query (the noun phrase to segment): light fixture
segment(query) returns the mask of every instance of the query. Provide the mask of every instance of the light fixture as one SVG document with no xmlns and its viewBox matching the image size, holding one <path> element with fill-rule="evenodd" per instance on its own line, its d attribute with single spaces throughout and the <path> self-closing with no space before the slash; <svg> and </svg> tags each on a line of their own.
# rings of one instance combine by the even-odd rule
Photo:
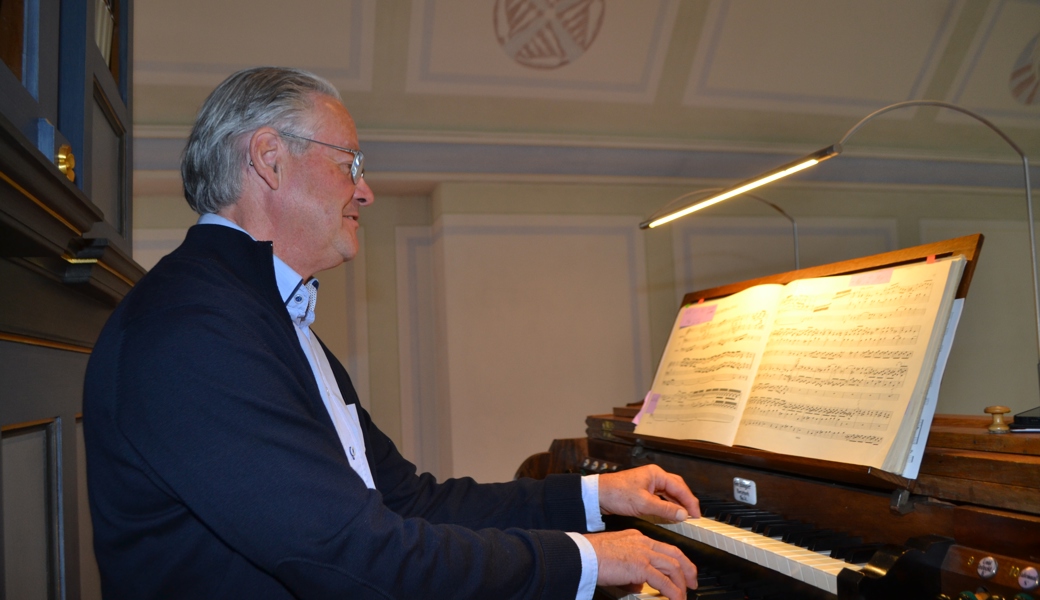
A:
<svg viewBox="0 0 1040 600">
<path fill-rule="evenodd" d="M 706 199 L 689 205 L 661 217 L 643 222 L 638 226 L 642 229 L 654 228 L 713 205 L 745 193 L 772 182 L 808 168 L 837 155 L 841 152 L 841 145 L 835 145 L 820 150 L 804 157 L 722 191 Z"/>
<path fill-rule="evenodd" d="M 1033 283 L 1034 306 L 1036 325 L 1038 358 L 1040 355 L 1040 291 L 1038 287 L 1038 273 L 1029 166 L 1027 157 L 1020 147 L 995 125 L 980 115 L 962 107 L 947 102 L 928 100 L 911 100 L 886 106 L 867 115 L 846 132 L 839 142 L 802 158 L 724 190 L 704 200 L 687 205 L 664 216 L 647 220 L 640 224 L 641 230 L 659 226 L 699 210 L 745 193 L 749 191 L 818 164 L 841 153 L 848 139 L 864 125 L 875 118 L 890 111 L 917 106 L 932 106 L 952 110 L 966 115 L 980 122 L 998 135 L 1020 156 L 1023 166 Z M 1040 360 L 1036 366 L 1040 378 Z"/>
<path fill-rule="evenodd" d="M 795 270 L 800 270 L 799 235 L 796 220 L 778 205 L 754 194 L 743 192 L 742 196 L 756 200 L 770 207 L 789 221 L 792 228 Z M 676 214 L 669 211 L 670 207 L 692 197 L 699 197 L 710 196 L 709 200 L 714 200 L 713 204 L 720 202 L 725 199 L 715 200 L 723 188 L 706 188 L 686 193 L 674 199 L 667 205 L 657 212 L 661 213 Z M 703 201 L 695 203 L 693 208 L 686 213 L 692 212 L 711 205 Z M 654 216 L 649 220 L 653 222 Z"/>
</svg>

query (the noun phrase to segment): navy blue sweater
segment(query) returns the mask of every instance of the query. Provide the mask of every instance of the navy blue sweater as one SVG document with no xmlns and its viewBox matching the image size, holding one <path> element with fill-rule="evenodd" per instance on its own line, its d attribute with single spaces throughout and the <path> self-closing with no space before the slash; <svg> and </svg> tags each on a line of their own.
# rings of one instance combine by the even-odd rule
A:
<svg viewBox="0 0 1040 600">
<path fill-rule="evenodd" d="M 215 225 L 196 225 L 179 248 L 164 259 L 130 292 L 108 321 L 90 358 L 85 385 L 84 424 L 94 542 L 105 598 L 271 598 L 575 598 L 581 568 L 578 548 L 562 531 L 584 531 L 585 521 L 578 476 L 555 476 L 543 482 L 527 480 L 498 484 L 477 484 L 467 477 L 439 483 L 404 459 L 361 406 L 357 406 L 376 489 L 370 491 L 350 467 L 275 283 L 270 242 L 255 242 L 241 232 Z M 342 365 L 326 351 L 345 401 L 358 404 L 357 396 Z"/>
</svg>

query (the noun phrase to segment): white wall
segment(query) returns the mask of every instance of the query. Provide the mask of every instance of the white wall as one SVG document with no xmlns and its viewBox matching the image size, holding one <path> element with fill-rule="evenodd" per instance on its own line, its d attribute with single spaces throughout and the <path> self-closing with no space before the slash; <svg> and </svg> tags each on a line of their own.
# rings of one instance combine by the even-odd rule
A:
<svg viewBox="0 0 1040 600">
<path fill-rule="evenodd" d="M 655 231 L 638 231 L 635 224 L 689 188 L 601 183 L 572 184 L 493 182 L 441 183 L 430 197 L 383 197 L 362 212 L 363 249 L 359 260 L 321 275 L 322 291 L 317 330 L 346 364 L 376 422 L 420 468 L 440 476 L 471 475 L 485 481 L 508 479 L 526 456 L 547 449 L 553 438 L 584 436 L 584 416 L 640 399 L 649 385 L 683 293 L 794 268 L 789 223 L 758 203 L 735 200 Z M 1040 404 L 1030 276 L 1021 191 L 849 185 L 839 186 L 804 183 L 770 188 L 766 196 L 798 219 L 803 267 L 979 232 L 987 235 L 940 397 L 939 411 L 979 415 L 985 406 L 1001 402 L 1018 412 Z M 146 201 L 137 205 L 135 239 L 141 261 L 175 244 L 186 225 Z"/>
</svg>

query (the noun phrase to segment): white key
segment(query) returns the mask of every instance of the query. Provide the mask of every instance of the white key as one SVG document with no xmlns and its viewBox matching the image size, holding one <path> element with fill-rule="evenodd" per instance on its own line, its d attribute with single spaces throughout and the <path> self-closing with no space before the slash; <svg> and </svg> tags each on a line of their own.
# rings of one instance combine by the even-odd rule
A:
<svg viewBox="0 0 1040 600">
<path fill-rule="evenodd" d="M 815 552 L 715 520 L 704 518 L 688 520 L 678 524 L 660 524 L 665 528 L 710 546 L 750 561 L 832 593 L 837 593 L 837 576 L 843 568 L 856 568 L 840 560 L 831 558 L 826 554 Z"/>
</svg>

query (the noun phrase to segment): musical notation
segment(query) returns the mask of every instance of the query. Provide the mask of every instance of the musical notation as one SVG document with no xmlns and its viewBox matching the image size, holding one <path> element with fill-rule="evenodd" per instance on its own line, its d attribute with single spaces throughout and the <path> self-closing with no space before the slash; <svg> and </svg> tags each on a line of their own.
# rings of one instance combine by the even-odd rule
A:
<svg viewBox="0 0 1040 600">
<path fill-rule="evenodd" d="M 862 434 L 824 429 L 806 427 L 785 423 L 779 423 L 770 421 L 750 420 L 742 420 L 741 427 L 759 427 L 787 433 L 825 439 L 836 440 L 852 443 L 860 443 L 878 446 L 885 440 L 882 436 Z"/>
<path fill-rule="evenodd" d="M 833 361 L 882 360 L 907 360 L 913 357 L 914 350 L 832 350 L 824 351 L 820 350 L 774 349 L 765 351 L 762 356 L 763 361 L 779 357 L 790 358 L 807 358 Z"/>
<path fill-rule="evenodd" d="M 705 421 L 721 423 L 729 423 L 735 420 L 738 404 L 741 394 L 741 390 L 728 388 L 712 388 L 692 391 L 682 390 L 662 395 L 653 414 L 654 421 L 675 422 Z"/>
<path fill-rule="evenodd" d="M 828 297 L 815 294 L 790 294 L 781 301 L 778 310 L 778 315 L 782 315 L 790 311 L 801 311 L 818 312 L 834 309 L 854 311 L 913 305 L 925 305 L 930 301 L 935 285 L 931 278 L 905 284 L 896 282 L 878 286 L 868 286 L 842 289 L 835 292 Z"/>
<path fill-rule="evenodd" d="M 712 321 L 680 329 L 677 333 L 676 343 L 679 344 L 678 351 L 684 353 L 707 351 L 714 347 L 726 347 L 736 343 L 761 341 L 761 335 L 768 323 L 770 316 L 768 311 L 760 311 L 738 314 L 720 308 Z"/>
<path fill-rule="evenodd" d="M 770 345 L 811 345 L 815 347 L 910 346 L 917 344 L 920 332 L 920 325 L 908 325 L 904 326 L 894 326 L 872 327 L 858 326 L 850 328 L 830 328 L 813 326 L 798 328 L 784 328 L 774 329 L 770 336 Z"/>
<path fill-rule="evenodd" d="M 814 364 L 795 362 L 777 361 L 763 362 L 758 369 L 758 377 L 764 382 L 779 381 L 816 387 L 865 387 L 874 388 L 883 387 L 894 389 L 902 387 L 909 372 L 909 365 L 898 363 L 886 366 L 840 363 Z"/>
<path fill-rule="evenodd" d="M 663 382 L 669 385 L 702 381 L 706 379 L 685 378 L 690 375 L 706 373 L 719 373 L 720 371 L 747 370 L 751 368 L 755 356 L 754 352 L 734 351 L 729 351 L 701 357 L 687 356 L 679 360 L 672 360 L 662 365 L 664 369 L 664 376 L 671 378 Z"/>
<path fill-rule="evenodd" d="M 684 378 L 673 378 L 662 380 L 662 384 L 666 386 L 700 386 L 714 383 L 719 384 L 726 382 L 746 382 L 750 377 L 746 374 L 730 373 L 728 374 L 713 374 L 702 377 Z"/>
<path fill-rule="evenodd" d="M 894 402 L 900 400 L 901 394 L 895 393 L 855 391 L 831 387 L 808 387 L 778 383 L 758 382 L 752 387 L 752 393 L 763 394 L 772 393 L 779 396 L 788 395 L 802 399 L 815 398 L 823 400 L 865 400 Z M 887 386 L 875 386 L 879 387 L 889 387 Z"/>
<path fill-rule="evenodd" d="M 689 343 L 676 347 L 676 352 L 683 353 L 689 353 L 706 351 L 716 347 L 726 347 L 732 344 L 743 343 L 754 343 L 762 341 L 762 335 L 742 334 L 738 335 L 704 340 L 689 340 Z"/>
<path fill-rule="evenodd" d="M 796 402 L 791 402 L 780 399 L 751 396 L 744 410 L 744 415 L 758 415 L 760 420 L 771 420 L 781 422 L 809 423 L 819 426 L 861 430 L 886 431 L 893 414 L 891 410 L 843 407 Z"/>
<path fill-rule="evenodd" d="M 850 324 L 872 322 L 889 322 L 923 317 L 926 313 L 926 309 L 922 307 L 906 306 L 900 306 L 891 310 L 855 312 L 826 310 L 826 312 L 814 311 L 810 314 L 802 314 L 794 315 L 787 313 L 778 315 L 774 321 L 774 327 L 789 326 L 796 326 L 811 320 L 816 323 L 825 324 L 829 323 L 842 324 Z"/>
</svg>

